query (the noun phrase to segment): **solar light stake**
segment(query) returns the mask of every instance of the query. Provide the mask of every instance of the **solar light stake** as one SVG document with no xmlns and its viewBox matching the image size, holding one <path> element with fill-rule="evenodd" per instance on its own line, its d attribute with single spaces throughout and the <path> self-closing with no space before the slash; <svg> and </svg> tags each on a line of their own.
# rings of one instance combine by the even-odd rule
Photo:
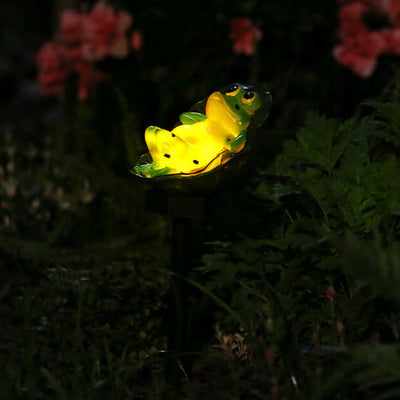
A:
<svg viewBox="0 0 400 400">
<path fill-rule="evenodd" d="M 167 379 L 169 383 L 176 384 L 184 377 L 178 367 L 178 362 L 182 363 L 184 367 L 189 367 L 190 360 L 186 359 L 180 358 L 189 348 L 188 338 L 189 334 L 188 317 L 188 288 L 185 280 L 193 264 L 193 254 L 196 244 L 193 240 L 193 225 L 194 221 L 205 216 L 205 199 L 200 196 L 181 194 L 170 194 L 168 197 L 168 215 L 171 219 L 172 225 L 171 252 L 170 270 L 172 272 L 170 292 L 168 302 L 168 350 L 171 355 L 177 359 L 170 361 L 167 367 Z"/>
<path fill-rule="evenodd" d="M 167 203 L 166 212 L 172 221 L 171 263 L 171 285 L 168 303 L 168 354 L 175 356 L 175 361 L 170 360 L 167 369 L 167 378 L 169 383 L 176 384 L 186 375 L 181 372 L 183 367 L 179 360 L 189 348 L 188 337 L 188 288 L 185 280 L 193 263 L 193 225 L 195 220 L 206 216 L 206 204 L 204 194 L 219 190 L 226 184 L 238 183 L 247 162 L 245 155 L 249 153 L 252 141 L 268 116 L 271 103 L 271 95 L 266 88 L 255 89 L 251 86 L 236 83 L 221 91 L 214 92 L 207 98 L 195 104 L 190 111 L 180 114 L 180 123 L 171 131 L 150 125 L 145 132 L 145 139 L 149 152 L 140 157 L 131 171 L 137 178 L 159 190 L 153 193 L 153 204 Z"/>
</svg>

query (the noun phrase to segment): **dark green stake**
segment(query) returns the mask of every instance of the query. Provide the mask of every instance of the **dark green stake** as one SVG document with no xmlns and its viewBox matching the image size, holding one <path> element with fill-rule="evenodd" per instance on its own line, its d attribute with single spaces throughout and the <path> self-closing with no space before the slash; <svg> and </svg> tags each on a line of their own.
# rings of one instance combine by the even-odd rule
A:
<svg viewBox="0 0 400 400">
<path fill-rule="evenodd" d="M 186 380 L 185 371 L 190 371 L 190 359 L 184 357 L 184 352 L 188 351 L 188 333 L 189 328 L 188 323 L 188 289 L 185 280 L 194 261 L 193 256 L 196 244 L 193 239 L 193 226 L 194 220 L 204 217 L 205 213 L 205 201 L 203 197 L 199 196 L 184 194 L 170 194 L 168 197 L 168 208 L 167 212 L 172 221 L 171 256 L 170 269 L 172 273 L 171 284 L 168 306 L 168 351 L 171 356 L 167 368 L 167 381 L 175 385 Z"/>
</svg>

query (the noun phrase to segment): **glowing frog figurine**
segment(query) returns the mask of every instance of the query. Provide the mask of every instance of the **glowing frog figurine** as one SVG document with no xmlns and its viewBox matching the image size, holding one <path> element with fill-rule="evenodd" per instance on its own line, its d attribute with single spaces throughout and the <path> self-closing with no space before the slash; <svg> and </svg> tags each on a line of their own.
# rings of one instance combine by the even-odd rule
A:
<svg viewBox="0 0 400 400">
<path fill-rule="evenodd" d="M 204 114 L 196 112 L 185 112 L 180 115 L 180 120 L 182 124 L 177 126 L 171 131 L 154 126 L 149 126 L 145 132 L 145 140 L 153 162 L 135 166 L 135 172 L 142 176 L 149 177 L 174 174 L 189 175 L 210 170 L 222 163 L 222 155 L 226 153 L 239 153 L 243 148 L 246 141 L 246 132 L 252 116 L 261 106 L 261 99 L 258 93 L 250 89 L 250 87 L 239 84 L 235 84 L 228 90 L 222 93 L 218 91 L 213 93 L 208 97 Z"/>
</svg>

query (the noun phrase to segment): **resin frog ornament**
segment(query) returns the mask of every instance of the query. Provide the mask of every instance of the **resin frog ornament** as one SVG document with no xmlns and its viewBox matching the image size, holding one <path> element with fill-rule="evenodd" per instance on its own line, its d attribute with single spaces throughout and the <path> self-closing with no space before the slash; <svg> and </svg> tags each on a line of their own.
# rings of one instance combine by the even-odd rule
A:
<svg viewBox="0 0 400 400">
<path fill-rule="evenodd" d="M 185 112 L 180 115 L 180 124 L 170 131 L 154 126 L 149 126 L 145 132 L 145 141 L 151 157 L 151 161 L 137 164 L 134 168 L 134 172 L 140 176 L 150 178 L 158 176 L 178 174 L 182 176 L 190 176 L 208 171 L 229 160 L 226 155 L 239 153 L 245 147 L 247 130 L 253 115 L 262 105 L 261 95 L 248 86 L 234 83 L 227 91 L 216 91 L 209 96 L 206 102 L 205 113 L 195 112 Z"/>
</svg>

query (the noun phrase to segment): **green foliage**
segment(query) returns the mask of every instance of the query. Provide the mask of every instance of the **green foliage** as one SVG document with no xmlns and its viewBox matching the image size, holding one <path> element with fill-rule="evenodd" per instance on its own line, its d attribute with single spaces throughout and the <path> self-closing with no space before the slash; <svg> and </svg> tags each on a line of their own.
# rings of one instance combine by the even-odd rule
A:
<svg viewBox="0 0 400 400">
<path fill-rule="evenodd" d="M 165 339 L 160 333 L 164 305 L 161 299 L 169 284 L 163 277 L 142 269 L 142 265 L 159 265 L 164 262 L 146 254 L 146 248 L 138 249 L 129 258 L 118 261 L 114 255 L 88 253 L 79 255 L 74 251 L 52 251 L 47 253 L 46 264 L 42 262 L 30 272 L 29 259 L 19 261 L 19 273 L 10 270 L 7 284 L 2 287 L 1 297 L 3 304 L 0 316 L 3 326 L 14 326 L 13 332 L 2 330 L 1 335 L 2 356 L 0 360 L 3 372 L 1 379 L 4 398 L 72 398 L 98 398 L 112 391 L 114 398 L 126 398 L 126 391 L 134 377 L 139 382 L 147 357 L 165 347 Z M 15 264 L 15 258 L 8 258 L 8 264 Z M 3 258 L 2 268 L 8 265 Z M 21 285 L 20 273 L 25 276 Z M 133 392 L 141 389 L 133 387 Z"/>
<path fill-rule="evenodd" d="M 400 297 L 397 289 L 400 284 L 400 247 L 399 242 L 390 236 L 385 238 L 379 235 L 375 235 L 372 239 L 366 240 L 361 240 L 354 235 L 347 232 L 344 240 L 338 240 L 336 245 L 343 261 L 343 267 L 350 277 L 354 277 L 359 283 L 361 288 L 366 287 L 370 288 L 371 292 L 371 296 L 377 296 L 392 302 L 398 307 L 400 304 Z"/>
<path fill-rule="evenodd" d="M 399 228 L 400 194 L 400 167 L 396 146 L 393 111 L 399 91 L 393 90 L 391 102 L 377 101 L 373 104 L 380 114 L 364 115 L 360 113 L 342 123 L 310 111 L 295 140 L 283 143 L 282 150 L 269 170 L 262 173 L 252 194 L 275 206 L 267 219 L 262 221 L 265 229 L 256 236 L 242 234 L 229 242 L 214 242 L 212 252 L 203 257 L 204 266 L 198 269 L 199 276 L 232 310 L 229 314 L 215 314 L 224 332 L 237 332 L 242 328 L 252 355 L 246 359 L 247 370 L 261 379 L 264 392 L 279 389 L 280 395 L 287 398 L 352 398 L 356 395 L 367 399 L 396 398 L 400 387 L 398 353 L 400 303 L 398 294 L 400 265 Z M 256 386 L 253 380 L 246 385 L 243 381 L 232 386 L 232 393 L 240 392 L 243 383 L 248 391 Z M 231 360 L 231 368 L 239 371 L 244 360 Z M 266 369 L 279 380 L 260 377 Z M 272 348 L 276 358 L 266 356 Z M 233 312 L 240 317 L 232 318 Z"/>
<path fill-rule="evenodd" d="M 400 204 L 398 195 L 399 187 L 398 177 L 400 172 L 398 160 L 393 153 L 384 154 L 374 157 L 373 153 L 381 136 L 377 122 L 371 117 L 355 117 L 341 124 L 336 121 L 327 119 L 311 112 L 306 119 L 306 126 L 297 134 L 297 142 L 289 142 L 284 144 L 282 153 L 277 158 L 274 169 L 277 174 L 292 178 L 294 183 L 299 187 L 302 194 L 310 197 L 318 207 L 313 213 L 322 212 L 326 230 L 339 230 L 347 228 L 360 233 L 368 233 L 389 221 L 399 212 Z M 257 193 L 265 198 L 277 201 L 275 188 L 266 183 L 257 188 Z M 283 189 L 279 183 L 279 192 Z M 286 191 L 291 190 L 287 186 Z"/>
<path fill-rule="evenodd" d="M 166 222 L 162 217 L 145 212 L 145 193 L 129 174 L 129 166 L 142 149 L 134 115 L 129 111 L 126 100 L 121 93 L 113 91 L 118 108 L 115 119 L 106 118 L 106 123 L 99 117 L 98 108 L 102 107 L 100 98 L 89 104 L 64 103 L 62 114 L 51 135 L 26 143 L 20 135 L 10 134 L 0 136 L 0 267 L 4 278 L 0 284 L 1 318 L 0 344 L 1 398 L 52 399 L 95 399 L 109 397 L 115 399 L 138 398 L 151 382 L 153 394 L 162 387 L 165 360 L 159 360 L 158 353 L 167 346 L 163 329 L 164 299 L 169 283 L 167 277 L 151 272 L 158 268 L 167 268 L 170 252 L 164 241 L 168 235 Z"/>
</svg>

